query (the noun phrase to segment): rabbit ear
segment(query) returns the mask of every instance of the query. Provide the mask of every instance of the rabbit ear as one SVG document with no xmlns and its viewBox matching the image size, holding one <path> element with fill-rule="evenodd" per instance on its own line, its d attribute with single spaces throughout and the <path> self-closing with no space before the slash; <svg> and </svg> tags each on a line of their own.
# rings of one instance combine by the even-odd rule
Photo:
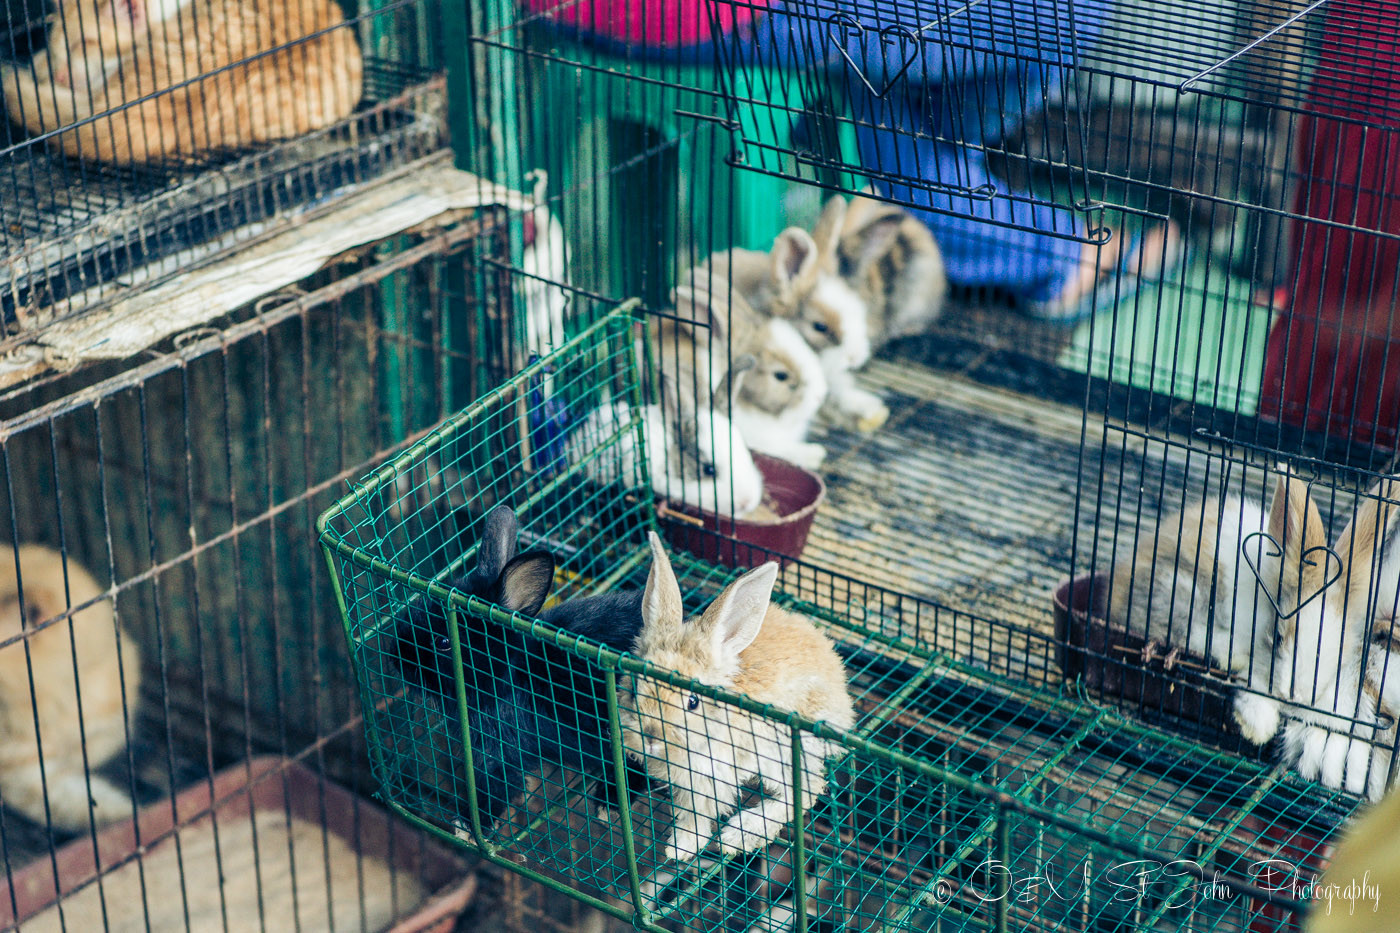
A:
<svg viewBox="0 0 1400 933">
<path fill-rule="evenodd" d="M 758 361 L 755 355 L 746 353 L 735 358 L 725 377 L 722 398 L 727 402 L 728 408 L 724 413 L 727 417 L 733 417 L 733 411 L 737 404 L 743 375 L 756 367 Z"/>
<path fill-rule="evenodd" d="M 480 542 L 478 551 L 476 575 L 483 580 L 496 580 L 515 553 L 518 524 L 516 516 L 508 506 L 503 504 L 495 507 L 483 518 Z"/>
<path fill-rule="evenodd" d="M 502 607 L 531 616 L 537 615 L 548 596 L 553 584 L 555 564 L 553 555 L 546 551 L 531 551 L 510 560 L 501 574 L 499 603 Z"/>
<path fill-rule="evenodd" d="M 817 245 L 810 234 L 798 227 L 789 227 L 778 235 L 770 252 L 770 268 L 774 286 L 785 302 L 792 302 L 797 295 L 808 291 L 815 285 L 819 272 L 819 251 Z"/>
<path fill-rule="evenodd" d="M 731 583 L 705 611 L 699 623 L 701 629 L 708 632 L 713 641 L 714 657 L 732 663 L 757 637 L 768 609 L 778 570 L 777 562 L 768 562 Z"/>
<path fill-rule="evenodd" d="M 1338 536 L 1336 549 L 1341 556 L 1348 578 L 1348 606 L 1365 612 L 1373 583 L 1382 573 L 1383 566 L 1400 558 L 1400 542 L 1391 541 L 1400 530 L 1400 507 L 1391 502 L 1400 492 L 1400 482 L 1383 477 L 1368 491 L 1351 520 Z"/>
<path fill-rule="evenodd" d="M 842 239 L 843 252 L 854 262 L 854 271 L 859 272 L 889 252 L 907 215 L 900 209 L 891 205 L 878 205 L 864 212 L 859 226 L 845 234 Z"/>
<path fill-rule="evenodd" d="M 848 206 L 844 197 L 835 194 L 825 205 L 812 234 L 812 238 L 818 250 L 818 260 L 823 270 L 835 275 L 838 270 L 838 250 L 842 239 L 841 234 L 847 216 Z"/>
<path fill-rule="evenodd" d="M 672 296 L 677 318 L 698 327 L 709 328 L 715 335 L 724 333 L 724 322 L 721 315 L 717 313 L 717 302 L 712 293 L 701 286 L 691 285 L 679 285 L 673 291 Z"/>
<path fill-rule="evenodd" d="M 680 626 L 683 621 L 683 608 L 680 590 L 671 563 L 660 538 L 655 532 L 649 532 L 649 541 L 652 557 L 652 563 L 643 597 L 642 614 L 644 628 L 653 628 L 659 626 Z"/>
<path fill-rule="evenodd" d="M 1322 520 L 1305 481 L 1285 471 L 1277 479 L 1268 521 L 1270 533 L 1282 548 L 1281 563 L 1281 587 L 1293 591 L 1313 590 L 1321 586 L 1328 574 L 1327 560 L 1317 560 L 1304 564 L 1302 560 L 1304 553 L 1312 548 L 1328 546 Z"/>
</svg>

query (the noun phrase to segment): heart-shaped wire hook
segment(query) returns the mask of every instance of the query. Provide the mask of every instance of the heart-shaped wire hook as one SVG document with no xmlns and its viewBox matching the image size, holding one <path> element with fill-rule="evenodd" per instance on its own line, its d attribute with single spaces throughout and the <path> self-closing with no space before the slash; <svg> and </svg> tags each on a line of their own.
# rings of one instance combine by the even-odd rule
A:
<svg viewBox="0 0 1400 933">
<path fill-rule="evenodd" d="M 905 53 L 901 66 L 897 72 L 885 80 L 882 88 L 876 88 L 863 69 L 854 59 L 847 48 L 846 39 L 859 37 L 862 53 L 866 50 L 866 26 L 848 13 L 839 12 L 827 17 L 828 36 L 846 62 L 876 99 L 885 99 L 899 82 L 904 79 L 919 54 L 921 41 L 920 32 L 901 24 L 889 25 L 877 33 L 879 46 L 899 45 Z M 880 48 L 880 61 L 884 61 L 883 49 Z"/>
<path fill-rule="evenodd" d="M 1251 554 L 1250 544 L 1255 538 L 1266 539 L 1276 550 L 1263 556 L 1274 558 L 1281 557 L 1284 549 L 1272 534 L 1262 530 L 1249 533 L 1242 539 L 1240 547 L 1244 560 L 1279 618 L 1288 619 L 1298 614 L 1306 606 L 1321 595 L 1343 575 L 1344 566 L 1341 557 L 1328 545 L 1317 545 L 1303 551 L 1300 560 L 1300 566 L 1317 566 L 1316 562 L 1308 556 L 1320 551 L 1326 555 L 1326 566 L 1330 569 L 1334 560 L 1336 565 L 1335 573 L 1325 578 L 1322 584 L 1290 611 L 1286 612 L 1280 607 L 1269 584 L 1264 579 Z"/>
</svg>

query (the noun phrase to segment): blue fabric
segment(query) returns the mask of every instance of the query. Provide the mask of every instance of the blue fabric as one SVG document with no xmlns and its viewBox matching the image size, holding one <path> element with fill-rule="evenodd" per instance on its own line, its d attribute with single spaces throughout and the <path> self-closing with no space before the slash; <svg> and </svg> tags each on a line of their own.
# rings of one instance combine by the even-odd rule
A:
<svg viewBox="0 0 1400 933">
<path fill-rule="evenodd" d="M 843 83 L 856 121 L 860 161 L 881 193 L 911 205 L 940 243 L 952 282 L 967 286 L 998 287 L 1033 302 L 1054 298 L 1078 269 L 1083 246 L 1055 234 L 1081 235 L 1086 225 L 1074 210 L 1027 204 L 1023 194 L 991 179 L 982 146 L 995 146 L 1056 89 L 1064 69 L 1102 33 L 1114 0 L 985 0 L 965 9 L 964 0 L 864 0 L 859 5 L 827 0 L 789 0 L 717 44 L 679 48 L 620 48 L 615 41 L 560 28 L 558 34 L 631 57 L 696 65 L 717 59 L 721 64 L 827 70 Z M 937 191 L 881 179 L 881 171 L 942 186 Z M 995 185 L 998 196 L 987 199 L 959 193 Z"/>
<path fill-rule="evenodd" d="M 1065 67 L 1103 31 L 1113 0 L 1075 0 L 1072 21 L 1068 0 L 987 0 L 961 13 L 946 15 L 962 6 L 960 0 L 948 0 L 937 6 L 909 0 L 866 0 L 854 11 L 831 0 L 788 0 L 783 9 L 752 25 L 751 45 L 738 53 L 756 55 L 756 63 L 830 69 L 842 82 L 852 106 L 861 163 L 879 192 L 910 205 L 939 241 L 951 281 L 964 286 L 997 287 L 1030 301 L 1046 301 L 1059 294 L 1078 269 L 1084 246 L 1058 235 L 1082 235 L 1084 221 L 1074 210 L 1035 205 L 991 178 L 982 146 L 996 146 L 1055 91 Z M 939 191 L 880 178 L 881 173 L 933 183 Z M 996 190 L 999 196 L 988 198 L 959 193 Z"/>
</svg>

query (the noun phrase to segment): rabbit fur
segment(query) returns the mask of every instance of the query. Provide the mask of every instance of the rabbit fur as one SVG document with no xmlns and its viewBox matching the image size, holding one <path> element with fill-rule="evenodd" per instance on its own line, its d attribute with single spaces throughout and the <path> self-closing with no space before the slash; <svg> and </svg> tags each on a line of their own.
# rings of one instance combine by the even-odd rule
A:
<svg viewBox="0 0 1400 933">
<path fill-rule="evenodd" d="M 728 359 L 734 359 L 736 394 L 732 416 L 742 438 L 754 450 L 810 468 L 818 468 L 826 456 L 823 446 L 804 440 L 827 394 L 827 380 L 818 356 L 786 318 L 763 318 L 735 292 L 726 300 L 706 290 L 700 281 L 678 287 L 673 294 L 675 314 L 656 318 L 650 325 L 664 383 L 696 399 L 694 407 L 714 406 L 714 392 L 729 372 Z"/>
<path fill-rule="evenodd" d="M 714 254 L 693 275 L 693 281 L 706 283 L 713 292 L 727 281 L 759 314 L 788 320 L 818 355 L 828 382 L 827 410 L 834 418 L 866 432 L 878 429 L 888 419 L 889 411 L 878 396 L 857 386 L 852 374 L 870 358 L 871 346 L 865 302 L 837 273 L 837 231 L 825 232 L 822 245 L 803 229 L 791 226 L 778 235 L 768 253 L 739 249 Z"/>
<path fill-rule="evenodd" d="M 534 240 L 522 252 L 520 284 L 526 329 L 523 358 L 516 358 L 515 365 L 517 370 L 527 364 L 529 355 L 544 356 L 565 340 L 564 321 L 568 303 L 568 294 L 562 284 L 568 281 L 568 251 L 562 225 L 546 206 L 547 174 L 539 169 L 535 174 L 534 206 L 529 213 L 534 229 Z"/>
<path fill-rule="evenodd" d="M 754 511 L 763 501 L 763 481 L 748 448 L 731 420 L 713 407 L 695 407 L 691 401 L 680 415 L 671 406 L 645 405 L 636 413 L 626 401 L 608 400 L 592 411 L 569 438 L 568 455 L 572 463 L 581 464 L 588 477 L 601 485 L 636 483 L 642 475 L 642 464 L 631 422 L 640 416 L 653 492 L 660 496 L 714 514 L 742 516 Z M 616 443 L 599 452 L 595 449 L 602 441 L 617 438 Z"/>
<path fill-rule="evenodd" d="M 828 391 L 826 377 L 817 355 L 787 320 L 774 318 L 762 327 L 752 347 L 755 364 L 740 380 L 733 418 L 739 432 L 751 449 L 812 469 L 819 468 L 827 455 L 824 446 L 805 440 L 811 425 L 826 398 Z"/>
<path fill-rule="evenodd" d="M 1280 617 L 1273 632 L 1274 646 L 1272 694 L 1290 704 L 1289 719 L 1283 729 L 1283 756 L 1304 778 L 1359 794 L 1366 792 L 1374 732 L 1374 707 L 1363 703 L 1365 636 L 1363 625 L 1347 625 L 1345 567 L 1339 555 L 1329 548 L 1323 522 L 1305 481 L 1284 473 L 1279 476 L 1269 518 L 1269 532 L 1281 545 L 1281 556 L 1270 550 L 1262 556 L 1263 580 L 1276 594 L 1275 603 L 1292 616 Z"/>
<path fill-rule="evenodd" d="M 1274 613 L 1267 600 L 1257 594 L 1255 577 L 1241 557 L 1245 537 L 1266 527 L 1263 509 L 1254 502 L 1231 494 L 1222 498 L 1212 497 L 1160 520 L 1153 534 L 1140 542 L 1130 561 L 1117 561 L 1112 576 L 1108 615 L 1115 628 L 1143 636 L 1160 646 L 1179 646 L 1267 690 Z M 1278 723 L 1269 719 L 1272 708 L 1254 711 L 1244 693 L 1237 695 L 1236 718 L 1247 737 L 1261 745 L 1277 733 Z"/>
<path fill-rule="evenodd" d="M 901 207 L 858 196 L 848 203 L 838 195 L 828 200 L 814 238 L 820 243 L 833 235 L 828 230 L 836 230 L 837 272 L 867 305 L 867 325 L 873 350 L 877 350 L 893 339 L 925 333 L 943 312 L 947 297 L 948 281 L 942 255 L 928 227 Z"/>
<path fill-rule="evenodd" d="M 1363 705 L 1389 718 L 1391 723 L 1377 734 L 1372 751 L 1366 794 L 1376 801 L 1387 791 L 1400 712 L 1400 632 L 1395 627 L 1400 601 L 1400 507 L 1393 503 L 1400 495 L 1400 481 L 1384 477 L 1373 486 L 1357 509 L 1351 522 L 1338 537 L 1335 548 L 1342 557 L 1346 570 L 1347 590 L 1345 599 L 1348 628 L 1356 627 L 1365 633 L 1364 658 L 1357 664 L 1363 668 Z"/>
<path fill-rule="evenodd" d="M 1132 560 L 1115 566 L 1110 595 L 1109 621 L 1161 643 L 1181 645 L 1245 679 L 1247 687 L 1234 693 L 1233 715 L 1246 740 L 1262 745 L 1283 733 L 1283 755 L 1304 777 L 1360 793 L 1365 789 L 1371 730 L 1362 725 L 1353 735 L 1348 717 L 1371 720 L 1361 700 L 1360 627 L 1343 625 L 1341 592 L 1321 593 L 1338 569 L 1334 553 L 1329 556 L 1323 523 L 1305 482 L 1283 471 L 1277 480 L 1267 516 L 1253 502 L 1234 495 L 1208 499 L 1160 522 L 1155 535 L 1141 543 Z"/>
<path fill-rule="evenodd" d="M 774 840 L 793 816 L 794 798 L 790 733 L 785 726 L 649 678 L 629 677 L 620 718 L 626 750 L 671 789 L 674 824 L 663 853 L 668 860 L 699 855 L 722 817 L 727 817 L 718 837 L 724 854 L 756 850 Z M 642 603 L 643 625 L 635 650 L 642 659 L 705 684 L 748 695 L 755 700 L 847 731 L 855 725 L 855 715 L 843 665 L 831 642 L 808 620 L 769 604 L 779 565 L 769 562 L 732 582 L 699 617 L 685 620 L 679 586 L 659 537 L 651 533 L 652 564 Z M 804 733 L 802 803 L 809 809 L 826 790 L 825 761 L 840 752 L 841 745 Z M 756 781 L 767 797 L 736 812 L 743 786 Z"/>
<path fill-rule="evenodd" d="M 131 816 L 135 810 L 130 795 L 93 771 L 125 749 L 139 700 L 142 661 L 137 643 L 117 623 L 112 604 L 91 574 L 76 562 L 49 548 L 31 544 L 18 547 L 0 546 L 0 641 L 16 640 L 0 650 L 0 790 L 5 804 L 43 826 L 47 814 L 55 830 L 80 831 Z M 93 603 L 72 615 L 71 622 L 57 622 L 29 631 L 87 603 Z"/>
<path fill-rule="evenodd" d="M 514 798 L 525 789 L 525 778 L 545 763 L 556 764 L 602 778 L 600 805 L 610 807 L 617 802 L 609 768 L 607 713 L 599 679 L 587 663 L 552 644 L 462 612 L 459 642 L 466 674 L 466 692 L 476 790 L 481 812 L 489 824 L 500 817 Z M 476 567 L 452 582 L 458 590 L 622 652 L 631 649 L 641 626 L 641 594 L 637 591 L 608 593 L 572 600 L 542 611 L 553 583 L 554 559 L 546 550 L 516 554 L 518 520 L 508 507 L 499 505 L 484 517 Z M 458 711 L 446 614 L 436 601 L 419 601 L 397 625 L 395 652 L 400 673 L 409 685 L 438 699 L 450 720 Z"/>
</svg>

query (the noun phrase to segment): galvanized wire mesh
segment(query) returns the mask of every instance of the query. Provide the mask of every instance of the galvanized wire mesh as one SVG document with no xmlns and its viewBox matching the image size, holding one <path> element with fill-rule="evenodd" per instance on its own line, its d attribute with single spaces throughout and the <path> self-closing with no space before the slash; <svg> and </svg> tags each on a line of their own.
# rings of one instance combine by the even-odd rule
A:
<svg viewBox="0 0 1400 933">
<path fill-rule="evenodd" d="M 110 659 L 85 652 L 101 633 L 83 621 L 91 609 L 60 597 L 55 614 L 0 635 L 7 713 L 19 715 L 81 689 L 84 712 L 43 732 L 48 793 L 56 806 L 76 782 L 108 780 L 142 809 L 138 837 L 124 824 L 133 814 L 98 807 L 96 827 L 57 826 L 24 815 L 8 762 L 0 795 L 0 928 L 59 929 L 58 909 L 69 931 L 130 928 L 262 930 L 306 929 L 377 930 L 420 909 L 424 894 L 463 895 L 469 864 L 395 821 L 370 801 L 363 727 L 334 596 L 314 547 L 314 517 L 356 477 L 501 379 L 511 364 L 490 321 L 510 317 L 520 282 L 484 264 L 507 248 L 503 228 L 466 224 L 430 238 L 406 240 L 342 262 L 286 293 L 161 347 L 129 365 L 94 366 L 9 390 L 0 399 L 0 503 L 6 541 L 46 545 L 97 579 L 101 601 L 140 648 L 141 664 L 125 668 L 142 686 L 114 725 L 108 716 Z M 50 664 L 73 667 L 68 627 L 73 621 L 85 667 L 67 680 L 46 676 Z M 6 726 L 6 755 L 22 757 L 26 742 Z M 36 667 L 32 691 L 26 673 L 26 653 Z M 86 746 L 72 737 L 79 727 L 88 729 Z M 9 603 L 4 625 L 20 625 Z M 478 273 L 485 287 L 462 289 Z"/>
</svg>

